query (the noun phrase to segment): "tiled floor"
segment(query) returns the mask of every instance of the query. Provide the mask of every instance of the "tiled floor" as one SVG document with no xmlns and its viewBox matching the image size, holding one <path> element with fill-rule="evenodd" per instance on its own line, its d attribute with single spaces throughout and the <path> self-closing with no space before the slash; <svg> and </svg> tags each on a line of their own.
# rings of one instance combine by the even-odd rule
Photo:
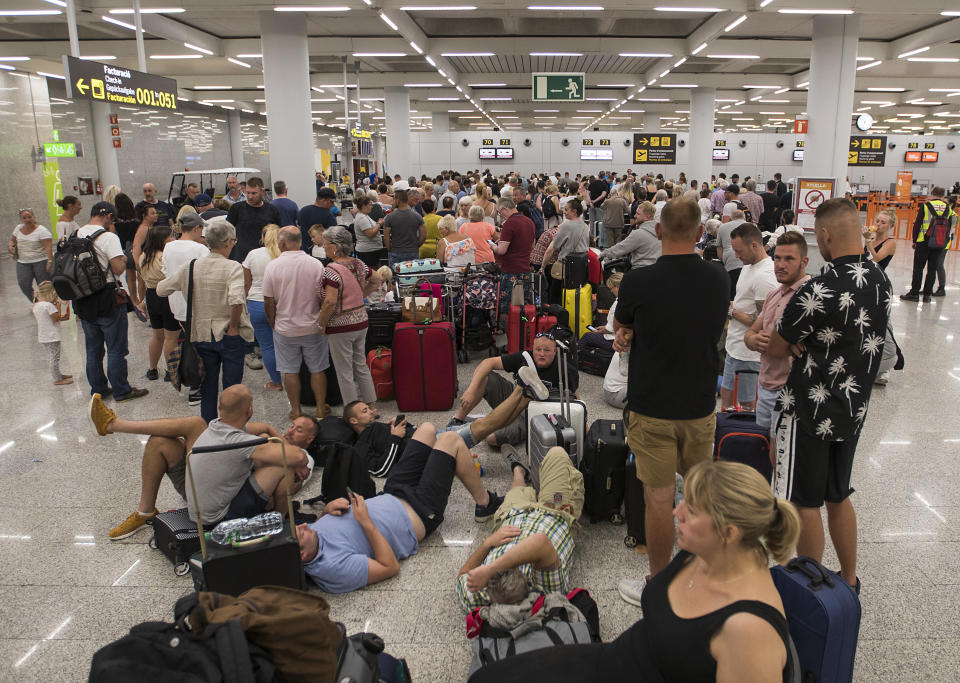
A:
<svg viewBox="0 0 960 683">
<path fill-rule="evenodd" d="M 83 377 L 82 341 L 74 321 L 64 324 L 64 369 L 79 379 L 72 387 L 52 387 L 29 307 L 15 285 L 13 265 L 6 256 L 0 259 L 0 328 L 9 363 L 0 364 L 0 416 L 4 424 L 0 447 L 0 681 L 84 681 L 92 652 L 143 620 L 170 619 L 176 598 L 192 589 L 188 578 L 177 578 L 165 557 L 147 547 L 148 532 L 112 544 L 106 532 L 132 511 L 138 501 L 141 438 L 133 436 L 96 437 L 85 417 L 88 389 Z M 908 362 L 905 373 L 895 373 L 888 387 L 876 389 L 854 469 L 855 501 L 859 518 L 863 616 L 856 674 L 857 681 L 956 681 L 960 667 L 960 595 L 957 590 L 960 563 L 960 412 L 960 354 L 955 336 L 960 330 L 960 289 L 957 253 L 948 257 L 948 296 L 931 304 L 895 304 L 893 319 Z M 471 656 L 453 586 L 456 571 L 488 528 L 472 521 L 472 504 L 462 486 L 455 485 L 446 522 L 394 579 L 352 595 L 329 597 L 333 616 L 353 631 L 366 628 L 383 636 L 391 651 L 408 659 L 415 681 L 463 681 Z M 620 601 L 615 588 L 620 577 L 644 574 L 647 561 L 622 546 L 623 528 L 597 524 L 579 534 L 575 578 L 599 600 L 604 638 L 613 638 L 641 616 L 639 610 Z M 136 418 L 198 414 L 167 384 L 137 379 L 134 385 L 150 387 L 150 396 L 121 406 L 121 415 Z M 246 371 L 245 379 L 255 392 L 254 417 L 283 427 L 287 410 L 283 397 L 263 390 L 266 371 Z M 599 378 L 585 375 L 581 385 L 591 419 L 617 416 L 601 399 Z M 131 323 L 130 377 L 140 378 L 145 370 L 147 328 Z M 503 493 L 508 481 L 508 469 L 498 457 L 481 447 L 480 456 L 489 486 Z M 897 292 L 905 290 L 911 252 L 903 242 L 890 270 Z M 182 503 L 166 481 L 161 490 L 159 508 L 181 507 Z M 416 415 L 416 419 L 445 422 L 448 414 Z M 461 367 L 462 388 L 473 366 Z M 318 494 L 319 477 L 305 494 Z M 825 563 L 837 566 L 830 548 Z M 393 405 L 385 404 L 383 415 L 393 415 Z"/>
</svg>

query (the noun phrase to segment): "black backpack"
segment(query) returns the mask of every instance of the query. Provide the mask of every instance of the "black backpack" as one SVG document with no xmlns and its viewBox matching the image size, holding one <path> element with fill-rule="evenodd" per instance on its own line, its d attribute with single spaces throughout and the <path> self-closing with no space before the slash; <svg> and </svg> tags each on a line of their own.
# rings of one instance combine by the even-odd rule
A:
<svg viewBox="0 0 960 683">
<path fill-rule="evenodd" d="M 951 214 L 949 206 L 945 207 L 942 214 L 937 213 L 932 203 L 928 202 L 926 206 L 932 215 L 925 235 L 926 239 L 926 244 L 929 249 L 944 249 L 950 240 L 951 224 Z"/>
<path fill-rule="evenodd" d="M 221 624 L 209 625 L 200 633 L 191 632 L 184 623 L 147 622 L 134 626 L 128 635 L 102 648 L 94 654 L 88 679 L 90 683 L 126 683 L 135 680 L 139 683 L 194 683 L 200 681 L 211 683 L 273 683 L 280 680 L 276 668 L 264 650 L 249 642 L 239 618 Z"/>
<path fill-rule="evenodd" d="M 341 443 L 329 443 L 318 447 L 322 453 L 321 457 L 325 463 L 321 483 L 321 492 L 320 499 L 325 502 L 329 502 L 338 498 L 346 498 L 346 488 L 350 487 L 352 491 L 367 499 L 376 495 L 376 486 L 368 471 L 368 463 L 353 446 Z"/>
<path fill-rule="evenodd" d="M 736 201 L 737 208 L 743 212 L 745 221 L 753 223 L 754 221 L 750 209 L 742 202 Z"/>
<path fill-rule="evenodd" d="M 94 249 L 94 241 L 107 230 L 101 228 L 88 237 L 80 237 L 76 233 L 68 239 L 55 256 L 51 280 L 58 297 L 63 300 L 75 300 L 82 299 L 102 291 L 108 286 L 107 274 L 101 265 Z"/>
<path fill-rule="evenodd" d="M 542 203 L 542 213 L 544 218 L 547 219 L 559 216 L 556 206 L 553 201 L 552 197 L 545 194 L 544 193 Z"/>
</svg>

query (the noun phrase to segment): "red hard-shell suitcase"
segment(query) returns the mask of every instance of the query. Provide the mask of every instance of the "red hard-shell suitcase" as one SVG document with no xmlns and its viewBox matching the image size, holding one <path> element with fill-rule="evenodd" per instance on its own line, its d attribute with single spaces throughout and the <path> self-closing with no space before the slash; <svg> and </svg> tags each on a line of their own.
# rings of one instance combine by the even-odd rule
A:
<svg viewBox="0 0 960 683">
<path fill-rule="evenodd" d="M 558 318 L 553 315 L 541 314 L 537 319 L 537 333 L 548 332 L 558 324 Z"/>
<path fill-rule="evenodd" d="M 508 313 L 507 341 L 507 353 L 515 353 L 526 350 L 531 350 L 536 331 L 536 309 L 534 305 L 527 304 L 525 305 L 510 305 Z"/>
<path fill-rule="evenodd" d="M 398 409 L 403 412 L 448 410 L 453 406 L 457 393 L 457 373 L 455 331 L 452 322 L 434 322 L 429 324 L 407 323 L 398 323 L 395 329 L 393 347 L 393 377 Z"/>
</svg>

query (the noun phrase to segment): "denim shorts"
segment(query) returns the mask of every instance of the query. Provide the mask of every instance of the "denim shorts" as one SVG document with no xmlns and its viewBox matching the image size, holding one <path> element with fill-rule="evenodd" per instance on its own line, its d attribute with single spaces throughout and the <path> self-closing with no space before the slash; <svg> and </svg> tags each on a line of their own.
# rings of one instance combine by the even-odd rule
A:
<svg viewBox="0 0 960 683">
<path fill-rule="evenodd" d="M 770 390 L 766 389 L 761 385 L 758 390 L 758 395 L 756 409 L 756 420 L 759 427 L 767 429 L 773 432 L 776 424 L 776 415 L 775 406 L 780 390 Z"/>
<path fill-rule="evenodd" d="M 753 403 L 756 397 L 759 373 L 761 365 L 760 361 L 744 361 L 736 359 L 728 354 L 725 361 L 723 376 L 721 385 L 723 389 L 730 391 L 734 390 L 735 376 L 739 373 L 737 381 L 738 392 L 737 401 L 741 403 Z"/>
</svg>

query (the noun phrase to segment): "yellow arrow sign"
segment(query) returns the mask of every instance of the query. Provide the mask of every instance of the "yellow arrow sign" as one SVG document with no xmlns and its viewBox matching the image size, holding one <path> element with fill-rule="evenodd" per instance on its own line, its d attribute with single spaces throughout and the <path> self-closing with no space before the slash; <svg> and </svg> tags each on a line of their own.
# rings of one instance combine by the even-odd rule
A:
<svg viewBox="0 0 960 683">
<path fill-rule="evenodd" d="M 76 85 L 78 90 L 82 95 L 86 95 L 86 90 L 89 90 L 89 86 L 84 84 L 84 79 L 80 77 L 77 81 Z"/>
<path fill-rule="evenodd" d="M 645 138 L 641 138 L 638 140 L 639 144 L 643 145 L 647 145 L 648 143 L 648 139 L 644 137 Z"/>
<path fill-rule="evenodd" d="M 855 139 L 851 141 L 851 147 L 855 147 L 853 148 L 859 147 L 859 140 Z"/>
</svg>

